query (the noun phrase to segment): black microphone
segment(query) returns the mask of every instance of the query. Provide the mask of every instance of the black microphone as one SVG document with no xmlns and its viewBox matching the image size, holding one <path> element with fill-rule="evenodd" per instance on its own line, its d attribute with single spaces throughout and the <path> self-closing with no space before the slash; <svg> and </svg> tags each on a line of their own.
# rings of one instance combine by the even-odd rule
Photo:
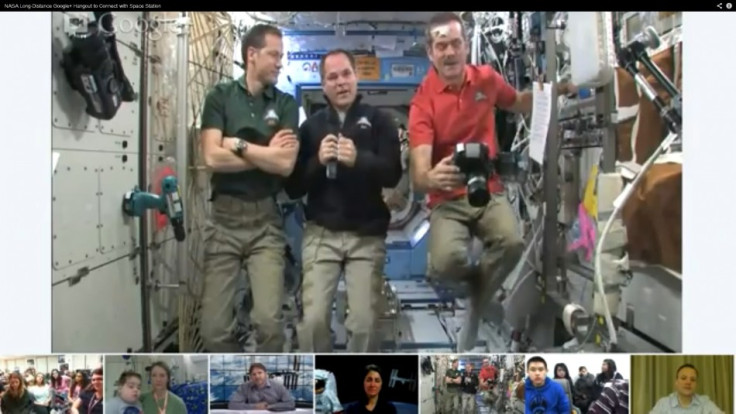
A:
<svg viewBox="0 0 736 414">
<path fill-rule="evenodd" d="M 333 135 L 339 136 L 340 124 L 336 111 L 332 110 L 328 113 L 330 114 L 328 118 L 329 130 L 334 131 Z M 327 162 L 326 169 L 326 178 L 328 179 L 335 180 L 337 177 L 337 169 L 338 163 L 336 157 Z"/>
<path fill-rule="evenodd" d="M 326 167 L 326 177 L 329 179 L 333 180 L 337 178 L 337 160 L 335 159 L 331 159 L 333 160 L 328 161 Z"/>
</svg>

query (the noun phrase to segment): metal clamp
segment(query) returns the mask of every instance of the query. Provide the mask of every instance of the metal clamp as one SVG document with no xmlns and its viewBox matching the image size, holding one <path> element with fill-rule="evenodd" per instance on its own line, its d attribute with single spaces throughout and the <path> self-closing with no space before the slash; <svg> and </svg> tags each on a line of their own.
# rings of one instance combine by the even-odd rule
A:
<svg viewBox="0 0 736 414">
<path fill-rule="evenodd" d="M 180 34 L 187 33 L 190 25 L 191 24 L 190 19 L 188 16 L 181 16 L 175 20 L 175 26 L 180 30 Z"/>
</svg>

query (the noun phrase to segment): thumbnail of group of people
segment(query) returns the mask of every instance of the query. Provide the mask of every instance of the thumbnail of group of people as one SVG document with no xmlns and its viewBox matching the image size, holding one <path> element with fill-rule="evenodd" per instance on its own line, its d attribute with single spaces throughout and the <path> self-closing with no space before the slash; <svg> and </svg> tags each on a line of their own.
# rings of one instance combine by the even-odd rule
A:
<svg viewBox="0 0 736 414">
<path fill-rule="evenodd" d="M 300 354 L 259 355 L 178 355 L 130 355 L 70 354 L 66 355 L 0 356 L 0 414 L 251 414 L 275 412 L 287 413 L 356 414 L 616 414 L 640 413 L 657 414 L 695 413 L 702 414 L 734 413 L 733 355 L 639 355 L 555 354 L 533 355 L 481 354 L 438 354 L 416 355 L 396 354 L 322 355 Z"/>
<path fill-rule="evenodd" d="M 421 412 L 436 414 L 493 414 L 497 413 L 524 414 L 617 414 L 640 413 L 656 414 L 685 413 L 718 414 L 733 413 L 733 356 L 677 355 L 673 356 L 568 354 L 521 355 L 434 355 L 421 357 Z"/>
</svg>

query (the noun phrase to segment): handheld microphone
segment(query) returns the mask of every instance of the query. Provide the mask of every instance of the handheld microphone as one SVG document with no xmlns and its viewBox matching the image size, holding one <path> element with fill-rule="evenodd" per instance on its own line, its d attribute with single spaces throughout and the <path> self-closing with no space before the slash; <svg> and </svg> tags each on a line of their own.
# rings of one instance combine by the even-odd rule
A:
<svg viewBox="0 0 736 414">
<path fill-rule="evenodd" d="M 326 169 L 326 178 L 334 181 L 337 177 L 337 165 L 338 163 L 336 158 L 335 158 L 327 162 Z M 330 129 L 335 132 L 332 134 L 339 137 L 340 124 L 341 124 L 337 116 L 338 115 L 331 110 L 331 115 L 329 118 Z"/>
<path fill-rule="evenodd" d="M 337 160 L 333 159 L 333 160 L 329 161 L 326 166 L 326 177 L 333 180 L 337 178 Z"/>
</svg>

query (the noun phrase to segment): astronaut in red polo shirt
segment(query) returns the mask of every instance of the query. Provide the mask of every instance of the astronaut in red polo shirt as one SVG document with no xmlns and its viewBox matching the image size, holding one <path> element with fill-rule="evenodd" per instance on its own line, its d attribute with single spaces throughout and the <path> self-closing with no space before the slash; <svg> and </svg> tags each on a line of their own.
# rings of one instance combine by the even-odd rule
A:
<svg viewBox="0 0 736 414">
<path fill-rule="evenodd" d="M 482 360 L 482 364 L 479 375 L 479 378 L 481 382 L 481 389 L 489 389 L 489 383 L 495 381 L 497 373 L 496 367 L 490 363 L 490 359 L 486 358 Z"/>
<path fill-rule="evenodd" d="M 466 196 L 466 184 L 459 169 L 452 161 L 455 146 L 460 143 L 481 142 L 488 146 L 491 158 L 495 158 L 499 150 L 495 132 L 495 120 L 494 111 L 496 107 L 513 112 L 532 112 L 532 92 L 518 92 L 511 86 L 490 66 L 479 66 L 466 63 L 469 51 L 469 43 L 460 17 L 452 12 L 440 12 L 430 20 L 427 32 L 427 52 L 434 66 L 424 79 L 411 103 L 409 118 L 409 136 L 411 151 L 411 174 L 416 190 L 428 193 L 431 212 L 428 264 L 429 278 L 449 278 L 466 280 L 471 286 L 470 311 L 460 336 L 462 350 L 471 350 L 476 342 L 478 328 L 483 312 L 480 304 L 488 304 L 520 259 L 524 248 L 516 217 L 509 202 L 503 193 L 504 187 L 497 174 L 487 181 L 491 199 L 484 207 L 471 207 Z M 469 264 L 468 249 L 472 235 L 478 237 L 484 246 L 480 269 L 475 269 Z M 561 83 L 558 87 L 558 94 L 575 93 L 572 85 Z"/>
</svg>

